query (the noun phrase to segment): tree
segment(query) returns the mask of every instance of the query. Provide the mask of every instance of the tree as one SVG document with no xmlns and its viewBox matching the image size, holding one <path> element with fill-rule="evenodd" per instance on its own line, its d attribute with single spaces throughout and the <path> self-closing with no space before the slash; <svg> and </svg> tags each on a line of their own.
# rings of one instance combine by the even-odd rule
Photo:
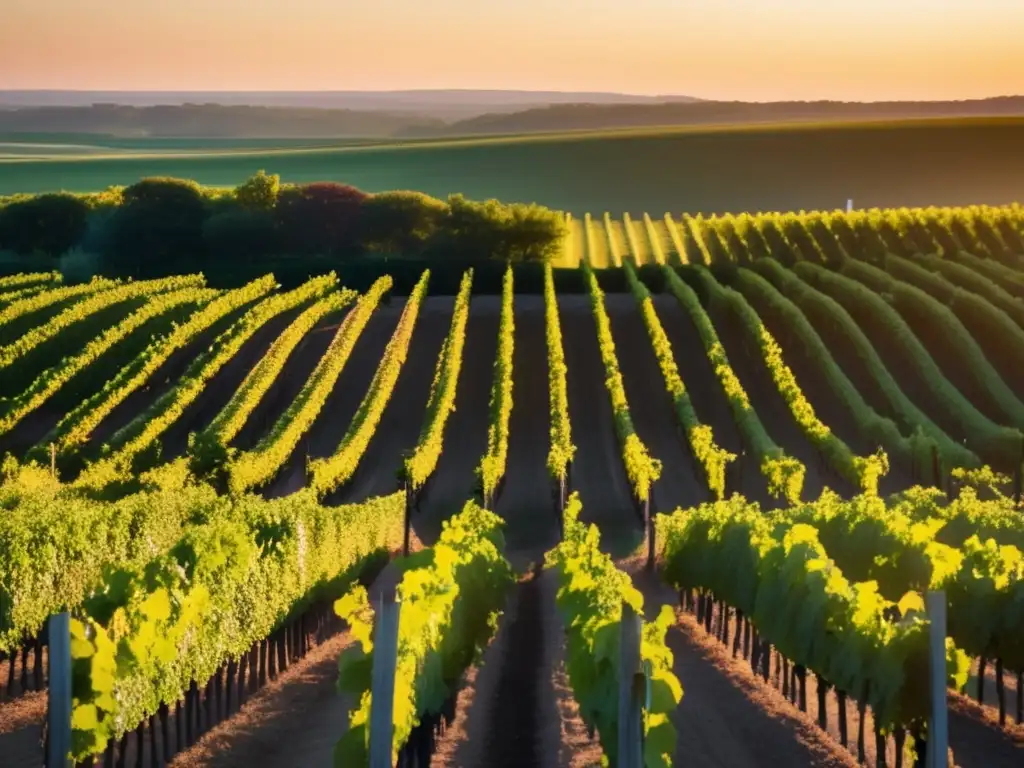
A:
<svg viewBox="0 0 1024 768">
<path fill-rule="evenodd" d="M 203 224 L 203 237 L 206 247 L 206 251 L 218 260 L 229 260 L 244 263 L 264 258 L 278 252 L 278 235 L 272 213 L 266 210 L 234 208 L 209 217 Z"/>
<path fill-rule="evenodd" d="M 370 251 L 408 255 L 418 254 L 437 230 L 448 211 L 448 206 L 442 201 L 419 192 L 403 191 L 394 191 L 370 195 L 363 203 L 360 216 L 359 239 L 362 246 Z"/>
<path fill-rule="evenodd" d="M 460 194 L 453 194 L 448 199 L 449 213 L 444 221 L 432 251 L 448 250 L 469 258 L 487 257 L 508 263 L 531 261 L 545 262 L 557 253 L 567 232 L 563 214 L 534 204 L 505 204 L 493 199 L 482 202 L 470 201 Z"/>
<path fill-rule="evenodd" d="M 235 198 L 242 207 L 253 210 L 270 210 L 276 205 L 280 189 L 280 177 L 276 174 L 268 175 L 261 169 L 235 189 Z"/>
<path fill-rule="evenodd" d="M 78 196 L 66 193 L 50 193 L 13 201 L 0 210 L 0 248 L 5 248 L 25 255 L 38 253 L 54 258 L 69 250 L 79 243 L 86 231 L 90 210 L 88 204 Z"/>
<path fill-rule="evenodd" d="M 207 207 L 199 186 L 192 181 L 169 178 L 148 178 L 126 188 L 123 193 L 123 203 L 111 220 L 105 259 L 118 273 L 139 276 L 201 270 L 205 259 L 203 225 L 207 215 Z"/>
<path fill-rule="evenodd" d="M 352 186 L 328 182 L 320 182 L 301 186 L 283 188 L 279 194 L 275 214 L 282 245 L 287 252 L 310 255 L 315 254 L 331 255 L 354 252 L 358 246 L 358 224 L 362 206 L 367 197 L 366 193 Z"/>
</svg>

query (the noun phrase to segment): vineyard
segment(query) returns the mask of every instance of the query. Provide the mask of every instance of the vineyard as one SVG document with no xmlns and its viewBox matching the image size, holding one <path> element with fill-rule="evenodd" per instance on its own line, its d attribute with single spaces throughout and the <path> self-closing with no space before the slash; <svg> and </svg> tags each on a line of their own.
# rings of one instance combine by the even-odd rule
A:
<svg viewBox="0 0 1024 768">
<path fill-rule="evenodd" d="M 569 217 L 564 251 L 545 271 L 542 293 L 522 293 L 511 265 L 497 292 L 485 292 L 468 269 L 455 296 L 433 293 L 429 270 L 401 297 L 386 272 L 361 293 L 331 272 L 284 291 L 271 274 L 231 290 L 208 287 L 203 275 L 65 285 L 58 272 L 0 278 L 0 765 L 38 766 L 55 735 L 43 726 L 61 668 L 70 684 L 70 753 L 80 766 L 340 766 L 385 765 L 614 766 L 932 765 L 931 598 L 942 595 L 949 749 L 962 768 L 1024 766 L 1024 209 L 979 207 L 715 216 Z M 67 617 L 68 663 L 62 666 L 53 639 Z"/>
</svg>

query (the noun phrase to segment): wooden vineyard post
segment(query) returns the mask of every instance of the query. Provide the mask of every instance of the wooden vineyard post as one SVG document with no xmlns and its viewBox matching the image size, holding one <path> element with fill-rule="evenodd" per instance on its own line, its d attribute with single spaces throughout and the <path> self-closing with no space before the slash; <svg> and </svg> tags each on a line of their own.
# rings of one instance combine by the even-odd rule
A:
<svg viewBox="0 0 1024 768">
<path fill-rule="evenodd" d="M 641 664 L 642 617 L 637 614 L 629 604 L 623 603 L 620 627 L 620 650 L 618 690 L 618 755 L 617 768 L 643 768 L 643 737 L 642 714 L 645 678 Z"/>
<path fill-rule="evenodd" d="M 67 768 L 70 764 L 69 757 L 71 750 L 72 684 L 70 642 L 70 615 L 65 612 L 50 617 L 48 621 L 49 674 L 47 722 L 47 733 L 48 737 L 46 763 L 47 768 Z"/>
<path fill-rule="evenodd" d="M 931 709 L 928 731 L 927 756 L 929 768 L 946 768 L 948 748 L 948 718 L 946 688 L 946 599 L 944 591 L 929 591 L 926 596 L 926 607 L 930 622 L 929 636 L 931 689 L 930 693 Z"/>
<path fill-rule="evenodd" d="M 400 603 L 396 599 L 394 588 L 384 591 L 376 616 L 373 654 L 369 746 L 369 768 L 392 768 L 393 713 Z"/>
<path fill-rule="evenodd" d="M 403 545 L 402 552 L 403 556 L 409 556 L 411 524 L 411 518 L 413 498 L 413 491 L 410 483 L 407 479 L 404 486 L 404 522 Z"/>
</svg>

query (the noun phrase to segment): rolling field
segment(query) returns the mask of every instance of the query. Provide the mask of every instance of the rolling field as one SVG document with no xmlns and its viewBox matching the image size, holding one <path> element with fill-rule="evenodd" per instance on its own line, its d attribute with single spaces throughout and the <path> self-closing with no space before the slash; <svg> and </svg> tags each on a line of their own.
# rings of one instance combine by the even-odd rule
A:
<svg viewBox="0 0 1024 768">
<path fill-rule="evenodd" d="M 147 176 L 189 177 L 207 185 L 234 185 L 263 167 L 279 174 L 284 182 L 343 181 L 371 192 L 412 188 L 441 198 L 458 191 L 473 199 L 498 198 L 508 201 L 535 202 L 579 216 L 588 211 L 627 211 L 638 219 L 645 210 L 656 216 L 665 210 L 709 213 L 768 210 L 835 209 L 852 199 L 858 207 L 934 205 L 1003 204 L 1024 197 L 1024 161 L 1017 149 L 1024 138 L 1024 121 L 1011 119 L 852 124 L 677 128 L 415 141 L 387 144 L 340 142 L 239 140 L 104 139 L 70 136 L 59 147 L 0 145 L 0 194 L 53 191 L 94 191 Z"/>
<path fill-rule="evenodd" d="M 1019 767 L 1024 759 L 1024 616 L 1024 520 L 1018 507 L 1024 446 L 1024 394 L 1015 342 L 1024 331 L 1024 218 L 1018 208 L 980 208 L 722 217 L 573 215 L 561 268 L 581 269 L 586 294 L 559 294 L 549 268 L 542 296 L 517 293 L 511 267 L 498 296 L 476 291 L 469 271 L 457 296 L 432 295 L 428 271 L 408 296 L 393 296 L 387 274 L 362 294 L 346 289 L 333 273 L 282 292 L 270 276 L 229 291 L 207 289 L 201 276 L 64 288 L 53 273 L 0 278 L 0 453 L 11 454 L 0 490 L 0 536 L 11 561 L 0 567 L 0 762 L 13 768 L 38 764 L 48 665 L 43 630 L 49 616 L 68 608 L 83 628 L 77 640 L 75 759 L 142 766 L 331 765 L 336 748 L 348 765 L 365 765 L 369 630 L 382 595 L 402 584 L 394 730 L 394 753 L 444 766 L 584 766 L 613 749 L 615 664 L 624 601 L 647 619 L 641 656 L 654 683 L 645 705 L 646 765 L 825 766 L 910 764 L 903 746 L 926 744 L 928 619 L 915 594 L 939 588 L 947 593 L 950 745 L 962 768 Z M 621 265 L 626 291 L 605 293 L 611 268 Z M 414 555 L 399 557 L 407 522 Z M 643 567 L 652 534 L 656 568 Z"/>
</svg>

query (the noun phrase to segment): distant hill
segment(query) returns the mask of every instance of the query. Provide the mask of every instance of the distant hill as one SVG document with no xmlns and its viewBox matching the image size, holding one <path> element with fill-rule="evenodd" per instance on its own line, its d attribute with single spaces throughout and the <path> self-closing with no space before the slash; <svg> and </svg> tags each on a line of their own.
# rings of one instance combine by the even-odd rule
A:
<svg viewBox="0 0 1024 768">
<path fill-rule="evenodd" d="M 385 138 L 420 133 L 431 134 L 445 131 L 447 124 L 439 119 L 413 114 L 398 114 L 381 111 L 287 107 L 231 106 L 211 104 L 138 107 L 112 104 L 98 104 L 85 107 L 37 107 L 14 109 L 0 108 L 0 134 L 101 134 L 123 137 L 286 138 L 338 138 L 361 137 Z"/>
<path fill-rule="evenodd" d="M 595 104 L 570 104 L 554 105 L 508 114 L 488 114 L 451 123 L 440 132 L 450 135 L 466 135 L 484 133 L 516 133 L 692 124 L 925 118 L 948 117 L 1024 116 L 1024 95 L 967 101 L 911 102 L 847 102 L 827 101 L 766 103 L 711 101 L 682 103 L 601 105 Z M 437 129 L 416 128 L 409 133 L 419 136 Z"/>
<path fill-rule="evenodd" d="M 114 104 L 139 107 L 208 104 L 239 106 L 334 109 L 411 113 L 439 119 L 456 120 L 494 112 L 500 113 L 518 111 L 555 104 L 578 103 L 603 104 L 644 104 L 699 101 L 689 96 L 645 96 L 608 92 L 573 92 L 510 90 L 439 89 L 435 90 L 362 91 L 251 91 L 247 92 L 95 91 L 60 91 L 56 90 L 0 91 L 0 107 L 89 107 L 95 104 Z"/>
<path fill-rule="evenodd" d="M 72 106 L 18 106 L 4 103 L 5 98 L 29 99 L 28 93 L 47 94 L 55 100 L 60 92 L 0 92 L 0 135 L 37 137 L 41 134 L 100 134 L 117 137 L 236 139 L 382 139 L 609 129 L 635 127 L 818 121 L 834 121 L 953 117 L 1023 116 L 1024 95 L 967 101 L 923 102 L 745 102 L 697 101 L 685 96 L 646 97 L 609 93 L 575 93 L 504 91 L 404 91 L 386 92 L 284 93 L 265 95 L 265 99 L 336 102 L 361 106 L 340 108 L 322 106 L 191 103 L 144 106 L 108 103 Z M 517 99 L 561 100 L 541 106 L 522 106 Z M 257 98 L 252 94 L 214 94 L 219 98 Z M 168 94 L 133 94 L 130 98 L 169 98 Z M 89 97 L 106 96 L 120 98 L 124 95 L 91 93 Z M 444 119 L 437 114 L 455 111 Z M 591 99 L 586 104 L 572 99 Z"/>
</svg>

